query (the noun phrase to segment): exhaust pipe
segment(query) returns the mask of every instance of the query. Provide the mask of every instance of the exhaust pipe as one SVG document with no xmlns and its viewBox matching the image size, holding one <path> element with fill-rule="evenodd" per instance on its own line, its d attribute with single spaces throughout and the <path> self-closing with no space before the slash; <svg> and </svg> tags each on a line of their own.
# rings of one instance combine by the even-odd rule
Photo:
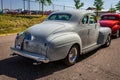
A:
<svg viewBox="0 0 120 80">
<path fill-rule="evenodd" d="M 11 54 L 9 55 L 11 56 L 16 56 L 18 54 L 13 53 Z"/>
<path fill-rule="evenodd" d="M 33 65 L 37 65 L 41 64 L 41 62 L 34 62 Z"/>
</svg>

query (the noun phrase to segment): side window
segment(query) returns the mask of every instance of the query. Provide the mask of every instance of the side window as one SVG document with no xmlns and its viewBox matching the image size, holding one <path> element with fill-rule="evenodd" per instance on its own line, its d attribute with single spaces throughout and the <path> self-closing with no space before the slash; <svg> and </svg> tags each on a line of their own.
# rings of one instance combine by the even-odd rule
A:
<svg viewBox="0 0 120 80">
<path fill-rule="evenodd" d="M 82 24 L 88 24 L 88 20 L 89 18 L 90 17 L 86 16 L 82 19 Z"/>
<path fill-rule="evenodd" d="M 52 16 L 48 19 L 52 20 L 55 20 L 57 16 L 55 15 Z"/>
<path fill-rule="evenodd" d="M 95 16 L 94 15 L 90 15 L 89 18 L 89 24 L 92 24 L 97 23 L 97 20 Z"/>
</svg>

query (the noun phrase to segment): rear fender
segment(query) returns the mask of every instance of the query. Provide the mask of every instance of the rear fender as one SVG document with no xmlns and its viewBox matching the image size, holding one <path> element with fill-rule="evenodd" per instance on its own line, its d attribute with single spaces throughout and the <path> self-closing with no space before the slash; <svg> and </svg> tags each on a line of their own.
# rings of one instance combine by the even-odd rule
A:
<svg viewBox="0 0 120 80">
<path fill-rule="evenodd" d="M 52 35 L 48 38 L 51 45 L 50 44 L 49 48 L 47 52 L 47 56 L 49 57 L 50 61 L 60 60 L 65 58 L 67 55 L 71 47 L 75 44 L 79 44 L 80 49 L 80 53 L 81 53 L 81 49 L 82 47 L 81 43 L 81 39 L 77 33 L 71 32 L 68 32 L 64 33 L 57 33 Z"/>
</svg>

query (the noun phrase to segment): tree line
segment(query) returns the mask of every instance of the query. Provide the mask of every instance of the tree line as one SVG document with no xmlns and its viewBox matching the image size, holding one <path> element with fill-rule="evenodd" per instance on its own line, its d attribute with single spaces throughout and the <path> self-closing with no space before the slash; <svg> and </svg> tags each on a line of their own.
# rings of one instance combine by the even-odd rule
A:
<svg viewBox="0 0 120 80">
<path fill-rule="evenodd" d="M 103 8 L 104 2 L 103 0 L 94 0 L 94 2 L 93 6 L 95 6 L 96 12 L 98 11 L 102 11 L 101 10 L 105 8 Z M 52 4 L 52 0 L 34 0 L 38 2 L 39 2 L 39 6 L 41 3 L 42 7 L 42 15 L 44 12 L 44 6 L 47 5 L 51 5 Z M 84 6 L 84 3 L 79 0 L 74 0 L 74 5 L 76 9 L 79 9 Z M 120 0 L 115 6 L 115 8 L 111 6 L 112 7 L 108 10 L 112 11 L 116 10 L 120 11 Z M 3 12 L 3 0 L 1 0 L 1 8 Z M 23 2 L 24 8 L 25 10 L 25 1 L 31 2 L 29 1 L 31 0 L 23 0 L 24 4 Z M 30 5 L 29 4 L 29 6 L 30 6 Z"/>
<path fill-rule="evenodd" d="M 94 0 L 94 2 L 93 6 L 95 6 L 96 10 L 97 11 L 101 11 L 101 10 L 105 8 L 103 8 L 104 2 L 103 0 Z M 76 9 L 78 9 L 84 6 L 84 3 L 80 2 L 80 0 L 74 0 L 75 5 L 74 5 Z M 42 9 L 44 5 L 46 5 L 47 2 L 49 6 L 52 2 L 52 0 L 36 0 L 40 3 L 42 3 Z M 115 6 L 115 7 L 114 9 L 111 5 L 111 8 L 108 10 L 116 10 L 120 11 L 120 0 Z"/>
<path fill-rule="evenodd" d="M 104 2 L 103 0 L 94 0 L 94 2 L 93 6 L 95 6 L 96 10 L 97 11 L 101 11 L 101 10 L 105 8 L 103 8 Z M 76 9 L 78 9 L 84 6 L 84 3 L 81 2 L 80 4 L 80 0 L 74 0 Z M 116 10 L 120 11 L 120 0 L 115 6 L 115 8 L 111 6 L 111 8 L 109 10 L 111 11 Z"/>
</svg>

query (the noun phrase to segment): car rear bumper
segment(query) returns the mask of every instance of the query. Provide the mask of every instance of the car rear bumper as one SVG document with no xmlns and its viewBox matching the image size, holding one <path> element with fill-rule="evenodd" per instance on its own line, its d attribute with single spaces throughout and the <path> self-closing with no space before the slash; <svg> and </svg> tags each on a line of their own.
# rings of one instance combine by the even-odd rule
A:
<svg viewBox="0 0 120 80">
<path fill-rule="evenodd" d="M 12 49 L 13 54 L 22 56 L 28 58 L 35 60 L 38 62 L 48 63 L 49 61 L 49 59 L 45 56 L 41 54 L 33 53 L 26 51 L 17 49 L 13 47 L 10 47 L 11 51 Z"/>
</svg>

